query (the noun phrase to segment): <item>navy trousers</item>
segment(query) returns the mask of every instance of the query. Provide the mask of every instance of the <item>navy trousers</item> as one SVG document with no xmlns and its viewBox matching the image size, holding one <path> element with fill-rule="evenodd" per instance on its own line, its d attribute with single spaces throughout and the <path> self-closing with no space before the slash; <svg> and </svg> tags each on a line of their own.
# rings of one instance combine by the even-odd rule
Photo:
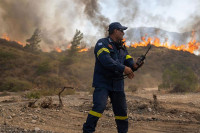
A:
<svg viewBox="0 0 200 133">
<path fill-rule="evenodd" d="M 95 88 L 93 95 L 93 105 L 92 109 L 89 113 L 86 121 L 83 125 L 83 133 L 93 133 L 95 130 L 96 125 L 104 110 L 105 110 L 108 98 L 109 97 L 110 97 L 112 105 L 113 111 L 114 111 L 115 119 L 117 126 L 118 133 L 127 133 L 128 131 L 128 123 L 127 110 L 126 99 L 124 91 L 110 91 L 105 88 Z"/>
</svg>

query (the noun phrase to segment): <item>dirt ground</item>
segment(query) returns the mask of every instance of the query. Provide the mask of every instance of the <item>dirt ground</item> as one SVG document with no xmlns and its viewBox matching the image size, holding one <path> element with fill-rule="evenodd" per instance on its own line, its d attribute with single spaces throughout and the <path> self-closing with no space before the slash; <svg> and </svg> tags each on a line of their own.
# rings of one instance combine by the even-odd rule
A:
<svg viewBox="0 0 200 133">
<path fill-rule="evenodd" d="M 157 91 L 157 88 L 146 88 L 133 93 L 129 92 L 126 92 L 128 109 L 129 123 L 129 133 L 200 133 L 200 93 L 178 94 L 169 94 Z M 24 98 L 19 95 L 15 94 L 8 96 L 0 96 L 0 132 L 44 132 L 49 133 L 53 132 L 60 133 L 82 133 L 82 126 L 86 119 L 88 113 L 91 108 L 92 104 L 92 95 L 88 93 L 84 92 L 78 92 L 74 95 L 69 95 L 62 97 L 64 107 L 60 109 L 52 105 L 51 108 L 40 108 L 41 103 L 46 99 L 42 98 L 35 102 L 35 107 L 28 107 L 29 100 Z M 99 121 L 95 133 L 117 133 L 116 127 L 111 106 L 109 101 L 107 107 Z M 53 104 L 58 104 L 58 96 L 53 96 L 52 99 Z"/>
</svg>

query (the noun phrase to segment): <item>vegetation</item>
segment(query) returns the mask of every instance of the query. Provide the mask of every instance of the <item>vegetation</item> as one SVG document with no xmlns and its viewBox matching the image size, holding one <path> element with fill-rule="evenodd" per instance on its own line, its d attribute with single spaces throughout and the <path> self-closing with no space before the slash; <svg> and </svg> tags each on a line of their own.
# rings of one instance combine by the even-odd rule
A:
<svg viewBox="0 0 200 133">
<path fill-rule="evenodd" d="M 189 92 L 196 91 L 198 88 L 198 78 L 197 76 L 191 68 L 181 64 L 172 64 L 164 70 L 163 76 L 163 80 L 162 84 L 159 85 L 159 89 L 169 89 L 173 92 Z"/>
<path fill-rule="evenodd" d="M 77 90 L 88 91 L 92 93 L 93 90 L 92 85 L 92 81 L 94 69 L 95 60 L 94 55 L 94 49 L 93 47 L 86 52 L 78 53 L 78 46 L 81 45 L 82 33 L 77 30 L 72 42 L 74 48 L 64 51 L 59 53 L 54 51 L 48 53 L 31 51 L 30 49 L 24 48 L 14 42 L 6 41 L 0 38 L 0 91 L 23 91 L 27 90 L 30 92 L 35 91 L 28 97 L 37 97 L 37 95 L 43 96 L 44 95 L 57 95 L 57 90 L 65 86 L 74 86 L 75 90 L 65 90 L 64 93 L 73 94 Z M 149 87 L 157 87 L 160 83 L 159 89 L 171 89 L 175 91 L 185 91 L 185 90 L 190 91 L 196 90 L 198 87 L 196 81 L 200 84 L 200 66 L 199 57 L 186 52 L 176 51 L 172 51 L 167 49 L 161 48 L 152 48 L 147 57 L 144 66 L 135 73 L 135 77 L 133 80 L 125 79 L 125 84 L 128 91 L 134 91 L 138 88 Z M 145 47 L 139 47 L 137 48 L 128 48 L 129 54 L 136 59 L 140 55 L 144 54 Z M 181 70 L 186 72 L 188 73 L 179 72 L 182 68 L 171 67 L 170 64 L 183 64 L 188 67 Z M 177 80 L 181 77 L 175 78 L 169 78 L 169 76 L 174 76 L 172 72 L 177 71 L 176 74 L 182 76 L 181 80 Z M 163 81 L 161 80 L 163 71 Z M 168 72 L 171 74 L 167 76 Z M 186 89 L 181 86 L 187 87 Z M 166 68 L 164 66 L 170 66 Z M 179 90 L 183 88 L 184 90 Z"/>
<path fill-rule="evenodd" d="M 1 82 L 0 90 L 3 91 L 10 91 L 15 92 L 28 90 L 32 88 L 32 84 L 28 81 L 24 79 L 21 79 L 21 80 L 17 78 L 12 77 L 8 77 Z"/>
<path fill-rule="evenodd" d="M 69 55 L 72 56 L 74 56 L 77 52 L 78 51 L 78 47 L 80 47 L 81 41 L 83 38 L 83 33 L 80 32 L 82 31 L 76 30 L 76 32 L 73 38 L 73 41 L 71 43 L 72 45 L 71 46 Z"/>
<path fill-rule="evenodd" d="M 28 90 L 27 97 L 30 98 L 38 98 L 45 95 L 57 95 L 57 91 L 61 88 L 65 86 L 71 86 L 79 89 L 85 89 L 90 88 L 87 86 L 91 86 L 91 78 L 89 81 L 87 76 L 91 76 L 89 77 L 92 78 L 92 70 L 90 65 L 93 60 L 87 59 L 81 59 L 85 53 L 78 53 L 78 47 L 81 43 L 81 39 L 83 38 L 83 34 L 77 30 L 74 36 L 71 49 L 61 53 L 53 52 L 48 53 L 38 52 L 35 54 L 36 51 L 39 51 L 40 47 L 39 46 L 39 42 L 41 41 L 40 34 L 40 30 L 36 29 L 34 33 L 30 39 L 27 39 L 27 44 L 24 48 L 18 47 L 20 48 L 14 46 L 18 44 L 3 40 L 0 40 L 0 66 L 1 64 L 0 71 L 1 75 L 0 76 L 0 91 L 10 91 L 15 92 Z M 70 95 L 75 93 L 75 90 L 65 90 L 63 94 L 66 95 Z M 83 65 L 83 62 L 78 62 L 81 60 L 89 64 Z M 73 53 L 72 56 L 69 54 Z"/>
<path fill-rule="evenodd" d="M 32 52 L 37 51 L 41 50 L 40 49 L 40 45 L 39 44 L 41 41 L 41 33 L 40 29 L 37 28 L 37 30 L 36 28 L 32 36 L 30 36 L 32 37 L 26 40 L 27 44 L 26 44 L 25 48 L 31 50 Z"/>
<path fill-rule="evenodd" d="M 30 91 L 32 92 L 28 92 L 25 96 L 26 98 L 31 99 L 38 99 L 42 96 L 41 95 L 39 92 L 35 91 Z"/>
</svg>

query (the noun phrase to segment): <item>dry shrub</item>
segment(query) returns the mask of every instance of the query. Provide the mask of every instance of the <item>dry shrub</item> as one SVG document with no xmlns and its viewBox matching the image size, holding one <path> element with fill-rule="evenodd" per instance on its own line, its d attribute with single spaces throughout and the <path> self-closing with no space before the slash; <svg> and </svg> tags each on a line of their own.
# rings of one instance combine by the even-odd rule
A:
<svg viewBox="0 0 200 133">
<path fill-rule="evenodd" d="M 26 98 L 31 99 L 38 99 L 42 96 L 41 95 L 38 91 L 32 91 L 25 94 L 25 96 Z"/>
</svg>

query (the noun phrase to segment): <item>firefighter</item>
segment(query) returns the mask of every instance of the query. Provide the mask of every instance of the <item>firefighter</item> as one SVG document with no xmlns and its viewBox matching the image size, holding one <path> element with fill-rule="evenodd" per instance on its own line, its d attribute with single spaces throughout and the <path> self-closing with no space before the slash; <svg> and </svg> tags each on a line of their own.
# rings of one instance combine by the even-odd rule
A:
<svg viewBox="0 0 200 133">
<path fill-rule="evenodd" d="M 111 102 L 115 117 L 118 133 L 128 133 L 128 122 L 127 109 L 126 98 L 124 90 L 124 86 L 123 73 L 127 75 L 129 79 L 133 79 L 134 75 L 133 71 L 137 69 L 138 66 L 134 63 L 133 58 L 129 55 L 123 42 L 124 31 L 129 27 L 122 26 L 119 22 L 114 22 L 109 25 L 108 32 L 109 30 L 109 35 L 107 38 L 103 38 L 97 41 L 94 51 L 96 61 L 95 64 L 93 80 L 93 86 L 95 89 L 93 95 L 93 105 L 92 110 L 90 110 L 86 121 L 83 125 L 83 133 L 94 133 L 96 125 L 98 121 L 106 107 L 108 97 L 110 97 Z"/>
</svg>

